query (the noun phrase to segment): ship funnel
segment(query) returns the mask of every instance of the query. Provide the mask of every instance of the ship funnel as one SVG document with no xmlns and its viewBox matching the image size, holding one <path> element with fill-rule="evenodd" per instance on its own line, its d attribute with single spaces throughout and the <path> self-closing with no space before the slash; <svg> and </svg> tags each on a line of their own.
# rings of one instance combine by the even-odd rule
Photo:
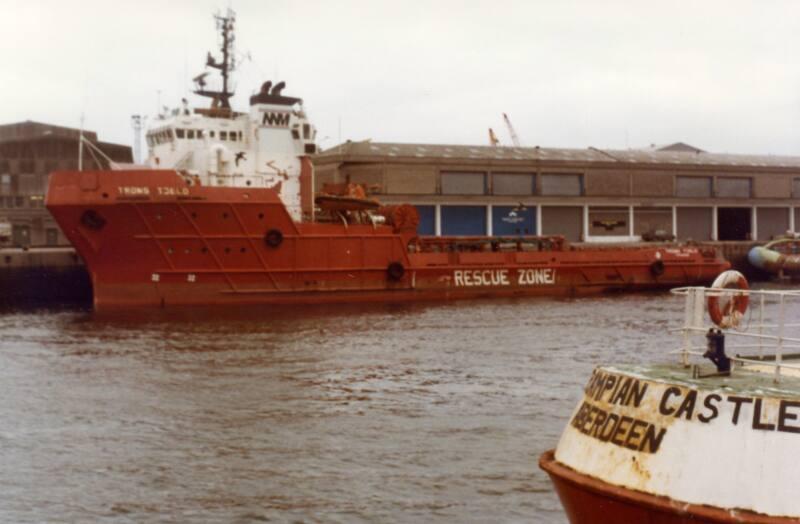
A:
<svg viewBox="0 0 800 524">
<path fill-rule="evenodd" d="M 284 81 L 281 81 L 272 88 L 271 95 L 276 95 L 280 96 L 283 89 L 285 88 L 286 84 Z"/>
<path fill-rule="evenodd" d="M 282 95 L 282 91 L 285 87 L 286 83 L 282 81 L 274 85 L 273 85 L 271 81 L 265 81 L 261 87 L 260 92 L 250 97 L 250 104 L 272 104 L 286 106 L 291 106 L 302 101 L 300 98 L 290 97 Z"/>
</svg>

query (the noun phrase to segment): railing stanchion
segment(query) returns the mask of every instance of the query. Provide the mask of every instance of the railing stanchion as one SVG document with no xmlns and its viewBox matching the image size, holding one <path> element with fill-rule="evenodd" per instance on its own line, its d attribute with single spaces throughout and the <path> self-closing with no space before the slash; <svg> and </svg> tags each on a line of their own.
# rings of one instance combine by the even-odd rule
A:
<svg viewBox="0 0 800 524">
<path fill-rule="evenodd" d="M 760 297 L 759 320 L 759 327 L 758 334 L 763 336 L 764 320 L 765 295 L 761 294 Z M 759 359 L 763 361 L 763 340 L 760 336 L 758 339 L 759 355 Z"/>
<path fill-rule="evenodd" d="M 783 344 L 785 315 L 785 297 L 782 293 L 780 296 L 779 309 L 778 337 L 777 344 L 776 357 L 775 381 L 776 383 L 780 382 Z"/>
</svg>

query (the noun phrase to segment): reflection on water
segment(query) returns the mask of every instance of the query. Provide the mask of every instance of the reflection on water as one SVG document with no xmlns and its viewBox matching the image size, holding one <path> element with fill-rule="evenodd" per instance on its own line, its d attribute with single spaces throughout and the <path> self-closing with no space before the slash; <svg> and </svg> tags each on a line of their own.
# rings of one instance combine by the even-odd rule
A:
<svg viewBox="0 0 800 524">
<path fill-rule="evenodd" d="M 664 294 L 567 300 L 537 299 L 422 305 L 268 309 L 149 311 L 110 315 L 78 311 L 0 312 L 0 519 L 4 521 L 223 522 L 281 521 L 334 522 L 449 522 L 566 521 L 548 480 L 536 465 L 539 453 L 554 446 L 594 364 L 609 362 L 637 362 L 645 358 L 664 359 L 674 340 L 664 329 L 681 318 L 681 300 Z"/>
</svg>

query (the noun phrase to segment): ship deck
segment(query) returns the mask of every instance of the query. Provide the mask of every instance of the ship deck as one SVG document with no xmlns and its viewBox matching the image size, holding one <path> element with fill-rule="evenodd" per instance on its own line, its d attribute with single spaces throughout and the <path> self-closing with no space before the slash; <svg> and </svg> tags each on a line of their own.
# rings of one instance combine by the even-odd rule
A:
<svg viewBox="0 0 800 524">
<path fill-rule="evenodd" d="M 774 367 L 769 365 L 736 367 L 729 376 L 720 376 L 712 364 L 694 364 L 688 367 L 673 363 L 660 363 L 651 365 L 625 365 L 603 366 L 604 370 L 636 378 L 673 385 L 677 385 L 699 390 L 724 390 L 742 395 L 778 397 L 783 398 L 800 397 L 800 371 L 794 368 L 782 367 L 780 381 L 775 381 Z M 800 364 L 800 356 L 794 357 L 784 355 L 784 361 L 790 365 Z M 771 361 L 765 360 L 765 364 Z"/>
</svg>

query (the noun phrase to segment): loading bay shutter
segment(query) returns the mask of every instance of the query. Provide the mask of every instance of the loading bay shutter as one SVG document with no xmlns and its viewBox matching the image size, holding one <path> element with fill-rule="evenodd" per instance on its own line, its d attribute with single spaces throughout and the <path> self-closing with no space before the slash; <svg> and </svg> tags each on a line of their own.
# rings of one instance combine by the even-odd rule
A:
<svg viewBox="0 0 800 524">
<path fill-rule="evenodd" d="M 542 235 L 562 235 L 569 241 L 575 242 L 581 241 L 583 230 L 583 208 L 579 206 L 542 206 L 541 219 Z"/>
<path fill-rule="evenodd" d="M 712 208 L 708 207 L 678 207 L 676 211 L 677 231 L 678 240 L 684 241 L 690 239 L 697 241 L 712 240 Z"/>
</svg>

